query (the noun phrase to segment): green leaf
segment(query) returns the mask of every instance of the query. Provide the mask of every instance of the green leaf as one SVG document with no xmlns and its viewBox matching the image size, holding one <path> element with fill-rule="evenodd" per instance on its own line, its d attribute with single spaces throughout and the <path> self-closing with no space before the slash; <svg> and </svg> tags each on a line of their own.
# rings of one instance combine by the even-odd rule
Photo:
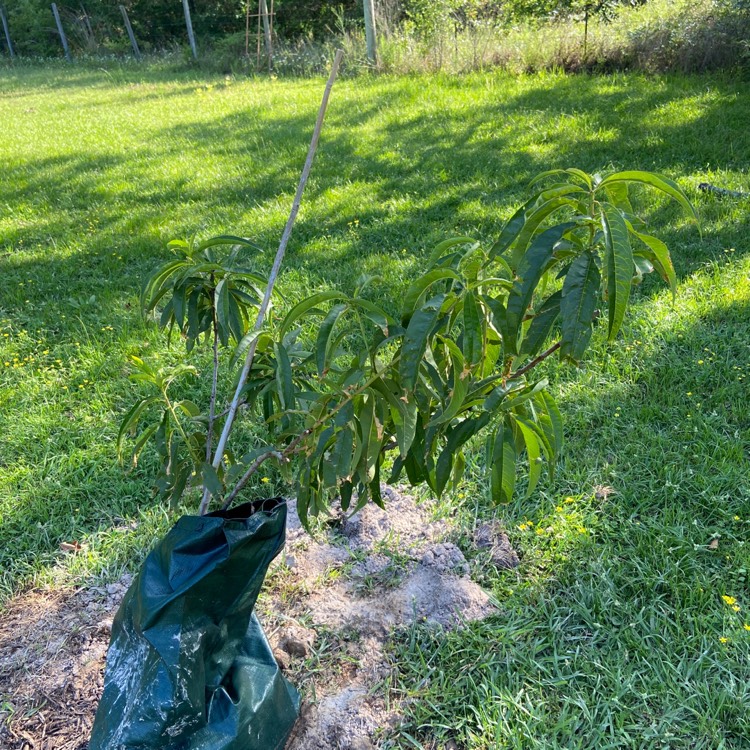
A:
<svg viewBox="0 0 750 750">
<path fill-rule="evenodd" d="M 175 403 L 175 407 L 180 409 L 185 415 L 191 418 L 194 418 L 199 416 L 201 412 L 199 406 L 192 401 L 188 400 L 180 400 Z"/>
<path fill-rule="evenodd" d="M 351 473 L 353 453 L 354 436 L 351 427 L 348 425 L 340 429 L 337 434 L 335 443 L 331 452 L 329 460 L 338 479 L 346 477 Z"/>
<path fill-rule="evenodd" d="M 448 268 L 443 268 L 430 271 L 416 279 L 409 287 L 405 295 L 402 310 L 402 320 L 405 325 L 410 319 L 415 310 L 419 304 L 422 297 L 431 286 L 436 283 L 448 279 L 457 280 L 461 279 L 456 272 Z"/>
<path fill-rule="evenodd" d="M 201 474 L 203 485 L 213 497 L 218 497 L 223 493 L 224 487 L 216 471 L 212 465 L 205 462 L 201 464 Z"/>
<path fill-rule="evenodd" d="M 378 306 L 368 300 L 360 298 L 354 298 L 350 300 L 350 304 L 361 308 L 368 319 L 381 329 L 384 335 L 388 336 L 389 328 L 396 325 L 395 319 Z"/>
<path fill-rule="evenodd" d="M 429 426 L 436 426 L 448 422 L 456 416 L 462 407 L 469 388 L 470 380 L 469 372 L 464 370 L 464 361 L 463 356 L 457 346 L 450 339 L 445 339 L 445 343 L 448 347 L 452 364 L 452 388 L 450 392 L 450 399 L 443 412 L 430 421 Z"/>
<path fill-rule="evenodd" d="M 334 328 L 339 318 L 348 308 L 347 304 L 341 303 L 332 307 L 330 311 L 318 329 L 318 334 L 316 344 L 316 362 L 318 374 L 321 378 L 327 368 L 329 351 L 330 338 Z"/>
<path fill-rule="evenodd" d="M 195 247 L 195 253 L 200 252 L 211 247 L 222 245 L 241 245 L 250 248 L 259 252 L 262 252 L 262 248 L 256 245 L 245 238 L 231 235 L 222 235 L 210 238 L 202 242 Z"/>
<path fill-rule="evenodd" d="M 546 434 L 552 448 L 555 457 L 559 455 L 562 449 L 564 441 L 563 422 L 562 416 L 558 406 L 553 396 L 546 389 L 535 395 L 535 400 L 538 412 L 546 416 L 546 419 L 542 419 L 540 414 L 540 425 Z"/>
<path fill-rule="evenodd" d="M 570 168 L 566 169 L 556 169 L 548 170 L 537 175 L 529 182 L 529 187 L 531 187 L 550 176 L 569 175 L 578 177 L 586 186 L 590 190 L 593 184 L 590 176 L 581 170 L 576 168 Z"/>
<path fill-rule="evenodd" d="M 520 276 L 520 266 L 523 261 L 527 248 L 537 230 L 548 217 L 563 207 L 570 207 L 575 208 L 577 202 L 564 196 L 558 196 L 545 201 L 526 214 L 524 226 L 514 243 L 509 262 L 512 268 L 517 268 Z"/>
<path fill-rule="evenodd" d="M 268 336 L 260 331 L 253 330 L 244 335 L 237 345 L 232 355 L 230 362 L 230 368 L 234 368 L 237 363 L 244 355 L 247 350 L 254 340 L 258 339 L 261 336 Z"/>
<path fill-rule="evenodd" d="M 170 506 L 173 511 L 177 508 L 182 497 L 187 483 L 191 476 L 192 472 L 192 467 L 189 461 L 182 461 L 176 466 L 172 476 L 172 486 L 169 494 L 170 498 Z"/>
<path fill-rule="evenodd" d="M 438 319 L 442 303 L 445 298 L 444 293 L 434 297 L 412 316 L 402 342 L 399 370 L 402 385 L 409 391 L 413 390 L 416 384 L 421 363 L 426 349 L 428 338 Z"/>
<path fill-rule="evenodd" d="M 563 283 L 561 303 L 562 329 L 561 356 L 577 364 L 582 357 L 591 338 L 593 321 L 600 284 L 600 275 L 594 254 L 587 250 L 577 257 L 572 263 Z"/>
<path fill-rule="evenodd" d="M 217 317 L 219 339 L 225 347 L 228 343 L 230 333 L 229 318 L 230 314 L 229 297 L 229 291 L 227 285 L 227 280 L 224 278 L 217 284 L 215 292 L 215 305 Z"/>
<path fill-rule="evenodd" d="M 506 223 L 501 232 L 500 236 L 490 249 L 489 255 L 489 259 L 493 260 L 505 253 L 506 251 L 516 239 L 524 227 L 526 219 L 526 210 L 532 206 L 535 201 L 537 196 L 534 197 L 517 210 Z"/>
<path fill-rule="evenodd" d="M 624 182 L 610 184 L 605 188 L 608 199 L 613 205 L 631 216 L 634 212 L 629 197 L 628 183 Z"/>
<path fill-rule="evenodd" d="M 506 354 L 518 354 L 518 348 L 517 343 L 521 328 L 521 324 L 542 276 L 553 257 L 554 248 L 556 244 L 568 230 L 575 225 L 571 221 L 553 227 L 545 231 L 536 238 L 529 249 L 522 257 L 518 266 L 517 278 L 508 297 L 506 308 L 506 333 L 507 339 L 504 343 L 506 348 Z"/>
<path fill-rule="evenodd" d="M 245 332 L 245 324 L 241 309 L 246 305 L 240 303 L 234 291 L 230 290 L 228 297 L 229 311 L 228 320 L 229 330 L 234 341 L 238 342 L 242 339 Z"/>
<path fill-rule="evenodd" d="M 121 423 L 116 443 L 118 455 L 121 459 L 122 449 L 122 443 L 127 432 L 135 429 L 142 414 L 148 406 L 160 401 L 159 396 L 151 396 L 138 401 L 126 414 Z"/>
<path fill-rule="evenodd" d="M 295 407 L 295 389 L 293 381 L 291 365 L 287 350 L 282 343 L 275 343 L 274 348 L 276 359 L 276 379 L 278 391 L 281 399 L 282 409 L 287 410 L 293 410 Z"/>
<path fill-rule="evenodd" d="M 667 245 L 659 239 L 650 235 L 644 234 L 637 231 L 630 225 L 628 230 L 649 248 L 652 252 L 650 259 L 654 264 L 661 277 L 668 283 L 674 299 L 676 292 L 677 278 Z"/>
<path fill-rule="evenodd" d="M 463 318 L 463 355 L 466 362 L 471 366 L 475 365 L 481 361 L 483 354 L 483 341 L 481 320 L 478 306 L 475 295 L 471 292 L 466 292 L 464 297 Z"/>
<path fill-rule="evenodd" d="M 512 500 L 515 484 L 517 452 L 512 427 L 508 417 L 500 423 L 493 439 L 490 443 L 491 449 L 490 456 L 491 478 L 491 496 L 494 503 L 508 503 Z"/>
<path fill-rule="evenodd" d="M 441 452 L 436 464 L 435 476 L 436 494 L 440 496 L 449 480 L 454 463 L 454 456 L 468 440 L 477 434 L 488 424 L 490 417 L 489 412 L 484 412 L 478 417 L 465 419 L 447 432 L 447 443 Z"/>
<path fill-rule="evenodd" d="M 609 203 L 602 203 L 602 221 L 606 251 L 609 323 L 608 336 L 610 342 L 614 339 L 622 324 L 627 308 L 632 282 L 634 267 L 633 255 L 629 240 L 628 230 L 624 219 L 619 209 Z"/>
<path fill-rule="evenodd" d="M 146 428 L 141 434 L 135 444 L 132 451 L 132 455 L 133 465 L 137 464 L 137 460 L 145 445 L 148 441 L 155 433 L 159 427 L 159 423 L 155 423 Z"/>
<path fill-rule="evenodd" d="M 427 268 L 431 268 L 446 255 L 449 250 L 457 246 L 466 245 L 477 245 L 475 238 L 464 236 L 459 236 L 457 237 L 449 238 L 438 243 L 430 255 L 426 264 Z"/>
<path fill-rule="evenodd" d="M 608 176 L 601 181 L 596 189 L 608 187 L 614 183 L 623 182 L 638 182 L 654 188 L 664 193 L 676 201 L 695 222 L 699 223 L 697 214 L 693 206 L 685 194 L 675 181 L 659 174 L 636 170 L 619 172 Z"/>
<path fill-rule="evenodd" d="M 553 294 L 545 301 L 534 315 L 530 326 L 525 336 L 519 353 L 521 357 L 532 358 L 540 351 L 547 340 L 554 325 L 560 313 L 560 306 L 562 293 L 561 289 Z"/>
<path fill-rule="evenodd" d="M 280 337 L 282 338 L 293 324 L 304 315 L 321 303 L 337 300 L 346 300 L 347 296 L 338 292 L 330 291 L 323 291 L 312 295 L 302 300 L 289 311 L 282 322 L 280 329 Z"/>
<path fill-rule="evenodd" d="M 538 483 L 541 473 L 542 464 L 541 455 L 541 447 L 539 439 L 533 426 L 529 423 L 515 415 L 515 421 L 523 438 L 526 448 L 529 465 L 529 480 L 526 495 L 526 499 L 532 494 Z"/>
</svg>

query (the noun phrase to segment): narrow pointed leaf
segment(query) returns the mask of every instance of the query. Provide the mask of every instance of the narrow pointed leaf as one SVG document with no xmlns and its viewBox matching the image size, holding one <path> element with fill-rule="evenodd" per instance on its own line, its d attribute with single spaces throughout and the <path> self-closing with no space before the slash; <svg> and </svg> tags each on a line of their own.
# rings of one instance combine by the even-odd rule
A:
<svg viewBox="0 0 750 750">
<path fill-rule="evenodd" d="M 534 292 L 538 285 L 542 276 L 553 256 L 554 246 L 574 224 L 569 222 L 550 228 L 538 236 L 521 259 L 517 271 L 517 278 L 508 297 L 506 308 L 506 339 L 505 343 L 506 353 L 518 354 L 517 344 L 523 319 L 532 300 Z"/>
<path fill-rule="evenodd" d="M 428 338 L 438 319 L 442 302 L 445 296 L 441 294 L 435 297 L 413 315 L 410 320 L 402 343 L 399 371 L 402 384 L 408 391 L 413 390 L 416 384 L 420 366 L 427 344 Z"/>
<path fill-rule="evenodd" d="M 667 245 L 659 239 L 653 236 L 641 233 L 630 227 L 630 231 L 634 235 L 650 249 L 653 254 L 651 258 L 660 275 L 669 285 L 671 291 L 674 299 L 676 292 L 677 278 Z"/>
<path fill-rule="evenodd" d="M 537 485 L 541 475 L 542 464 L 541 457 L 541 446 L 540 441 L 533 427 L 526 421 L 516 416 L 515 421 L 519 429 L 526 447 L 527 456 L 529 463 L 529 480 L 526 495 L 527 499 L 533 492 Z"/>
<path fill-rule="evenodd" d="M 475 295 L 471 292 L 467 292 L 464 297 L 463 318 L 463 355 L 466 362 L 472 366 L 481 361 L 483 353 L 482 349 L 483 341 L 481 319 L 478 304 Z"/>
<path fill-rule="evenodd" d="M 441 495 L 450 478 L 452 468 L 454 464 L 454 456 L 466 442 L 481 431 L 489 421 L 491 415 L 487 412 L 483 412 L 479 417 L 466 419 L 450 429 L 447 433 L 447 443 L 441 452 L 436 464 L 435 477 L 436 491 L 439 497 Z"/>
<path fill-rule="evenodd" d="M 433 284 L 447 279 L 454 280 L 458 280 L 459 276 L 456 272 L 448 268 L 443 268 L 430 271 L 417 279 L 410 285 L 405 295 L 402 310 L 402 319 L 405 324 L 409 321 L 412 315 L 419 304 L 421 298 Z"/>
<path fill-rule="evenodd" d="M 534 357 L 542 348 L 549 337 L 551 331 L 560 314 L 560 306 L 562 293 L 561 289 L 550 296 L 537 311 L 525 336 L 519 354 L 523 357 Z"/>
<path fill-rule="evenodd" d="M 345 300 L 346 296 L 340 293 L 332 291 L 324 291 L 312 295 L 306 298 L 301 301 L 291 309 L 282 322 L 280 329 L 280 335 L 282 338 L 293 324 L 308 312 L 320 304 L 335 300 Z"/>
<path fill-rule="evenodd" d="M 572 263 L 563 283 L 561 303 L 562 333 L 560 356 L 578 364 L 589 344 L 600 284 L 600 275 L 593 252 L 587 251 L 577 257 Z"/>
<path fill-rule="evenodd" d="M 507 418 L 498 427 L 492 443 L 491 462 L 490 472 L 491 476 L 491 495 L 493 502 L 500 504 L 509 503 L 512 499 L 515 486 L 517 452 L 512 428 Z"/>
<path fill-rule="evenodd" d="M 610 341 L 614 339 L 622 324 L 626 312 L 631 289 L 634 266 L 632 249 L 630 244 L 628 230 L 620 210 L 605 202 L 602 206 L 602 222 L 606 251 L 609 325 L 608 330 L 608 337 Z"/>
<path fill-rule="evenodd" d="M 453 248 L 457 246 L 468 245 L 476 245 L 476 239 L 466 236 L 460 236 L 447 239 L 439 243 L 434 249 L 430 255 L 426 264 L 428 268 L 431 268 Z"/>
<path fill-rule="evenodd" d="M 607 187 L 616 182 L 638 182 L 654 188 L 664 193 L 676 201 L 694 221 L 698 224 L 698 216 L 693 206 L 679 185 L 671 179 L 659 174 L 636 170 L 619 172 L 608 176 L 599 183 L 597 189 Z"/>
<path fill-rule="evenodd" d="M 341 303 L 332 307 L 330 311 L 318 329 L 318 334 L 316 344 L 316 362 L 318 375 L 322 377 L 328 365 L 328 357 L 330 350 L 330 339 L 334 328 L 339 318 L 348 307 L 346 304 Z"/>
</svg>

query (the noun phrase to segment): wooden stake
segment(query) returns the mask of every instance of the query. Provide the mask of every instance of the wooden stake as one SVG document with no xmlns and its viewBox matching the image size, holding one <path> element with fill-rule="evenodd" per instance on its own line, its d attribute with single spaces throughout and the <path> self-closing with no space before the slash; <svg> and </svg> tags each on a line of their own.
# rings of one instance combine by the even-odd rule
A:
<svg viewBox="0 0 750 750">
<path fill-rule="evenodd" d="M 374 4 L 374 0 L 363 0 L 367 54 L 368 61 L 373 67 L 377 66 L 377 51 Z"/>
<path fill-rule="evenodd" d="M 0 19 L 2 22 L 3 27 L 9 53 L 11 59 L 15 59 L 15 54 L 9 33 L 9 29 L 4 9 L 0 6 Z"/>
<path fill-rule="evenodd" d="M 71 58 L 67 40 L 64 31 L 56 3 L 52 3 L 51 6 L 63 47 L 66 59 L 70 62 Z"/>
<path fill-rule="evenodd" d="M 254 327 L 255 332 L 260 330 L 264 322 L 275 282 L 277 278 L 300 206 L 303 192 L 307 182 L 317 147 L 331 91 L 337 75 L 343 55 L 343 50 L 337 50 L 318 114 L 311 142 L 289 216 L 277 251 L 264 296 L 260 306 Z M 242 390 L 246 382 L 253 361 L 258 339 L 256 338 L 250 345 L 224 425 L 214 456 L 213 463 L 214 468 L 218 468 L 221 463 L 226 446 L 240 402 Z M 205 489 L 199 513 L 203 515 L 207 510 L 210 499 L 209 491 Z"/>
<path fill-rule="evenodd" d="M 192 52 L 193 58 L 197 61 L 197 50 L 192 25 L 188 0 L 182 0 L 184 11 L 188 36 Z"/>
<path fill-rule="evenodd" d="M 123 4 L 119 6 L 131 44 L 135 55 L 138 60 L 142 59 L 138 44 L 133 31 L 126 9 Z"/>
</svg>

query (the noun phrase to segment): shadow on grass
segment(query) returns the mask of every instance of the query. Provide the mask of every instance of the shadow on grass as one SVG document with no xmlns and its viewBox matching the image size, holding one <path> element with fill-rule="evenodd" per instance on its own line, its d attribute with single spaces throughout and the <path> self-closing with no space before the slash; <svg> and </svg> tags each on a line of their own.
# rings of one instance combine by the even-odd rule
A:
<svg viewBox="0 0 750 750">
<path fill-rule="evenodd" d="M 714 293 L 715 309 L 694 322 L 689 315 L 655 334 L 632 354 L 623 352 L 602 371 L 593 361 L 564 400 L 568 443 L 557 483 L 503 509 L 481 508 L 480 517 L 499 516 L 524 556 L 520 572 L 477 571 L 501 599 L 498 617 L 448 634 L 421 626 L 400 634 L 394 647 L 395 697 L 407 699 L 407 721 L 396 734 L 407 748 L 411 737 L 435 747 L 454 739 L 460 747 L 567 748 L 659 748 L 744 748 L 750 727 L 747 715 L 750 643 L 747 632 L 750 496 L 747 478 L 750 426 L 745 405 L 750 366 L 747 356 L 747 331 L 750 325 L 750 296 L 746 283 L 743 300 L 720 302 Z M 728 265 L 721 269 L 725 282 L 746 274 L 747 262 L 741 272 Z M 737 599 L 737 612 L 721 595 Z M 630 368 L 625 378 L 615 368 Z"/>
<path fill-rule="evenodd" d="M 17 218 L 0 243 L 6 285 L 0 297 L 0 315 L 17 330 L 35 329 L 34 347 L 71 358 L 70 387 L 77 388 L 82 379 L 120 378 L 123 384 L 94 398 L 88 393 L 51 402 L 52 419 L 39 408 L 48 387 L 40 382 L 32 400 L 3 401 L 8 415 L 36 410 L 35 421 L 6 445 L 4 462 L 20 466 L 10 491 L 20 498 L 0 520 L 2 546 L 22 537 L 17 557 L 45 561 L 56 557 L 59 543 L 74 534 L 89 533 L 134 509 L 148 493 L 145 474 L 123 493 L 114 457 L 113 437 L 129 393 L 123 370 L 126 352 L 154 342 L 139 322 L 136 298 L 141 279 L 168 254 L 163 245 L 173 236 L 189 235 L 205 226 L 248 235 L 268 249 L 260 261 L 269 267 L 306 151 L 317 105 L 315 96 L 288 115 L 279 115 L 270 103 L 255 112 L 235 112 L 218 118 L 146 129 L 135 153 L 76 154 L 27 160 L 10 165 L 0 196 Z M 521 81 L 520 93 L 466 96 L 466 88 L 492 86 L 493 75 L 415 84 L 412 79 L 341 82 L 341 97 L 334 96 L 301 217 L 295 228 L 286 266 L 310 284 L 335 283 L 350 287 L 363 268 L 386 269 L 379 293 L 397 305 L 405 277 L 435 242 L 448 235 L 467 233 L 491 240 L 521 199 L 528 179 L 544 169 L 574 165 L 586 169 L 642 167 L 680 176 L 699 172 L 704 164 L 723 161 L 728 123 L 749 116 L 747 98 L 733 98 L 736 82 L 712 79 L 712 92 L 691 120 L 667 122 L 659 113 L 702 97 L 705 87 L 699 79 L 651 79 L 623 76 L 603 78 L 547 76 Z M 680 277 L 690 276 L 729 244 L 745 254 L 749 219 L 743 211 L 730 226 L 721 204 L 696 193 L 696 204 L 713 209 L 717 220 L 706 228 L 702 244 L 693 227 L 681 225 L 662 234 L 673 249 Z M 197 167 L 216 161 L 219 178 L 200 181 L 194 175 L 155 173 L 154 167 L 187 155 Z M 72 336 L 101 351 L 82 372 L 76 372 Z M 657 228 L 674 219 L 675 211 L 658 203 L 650 213 Z M 76 455 L 77 467 L 55 470 L 55 455 Z M 101 81 L 81 72 L 70 86 L 99 85 Z M 48 530 L 31 540 L 23 530 L 40 525 Z M 7 580 L 11 588 L 26 575 L 12 573 Z M 109 506 L 107 487 L 114 488 L 118 499 Z M 64 521 L 50 524 L 53 506 Z M 85 517 L 74 519 L 74 507 L 85 507 Z M 104 329 L 110 324 L 119 338 Z"/>
</svg>

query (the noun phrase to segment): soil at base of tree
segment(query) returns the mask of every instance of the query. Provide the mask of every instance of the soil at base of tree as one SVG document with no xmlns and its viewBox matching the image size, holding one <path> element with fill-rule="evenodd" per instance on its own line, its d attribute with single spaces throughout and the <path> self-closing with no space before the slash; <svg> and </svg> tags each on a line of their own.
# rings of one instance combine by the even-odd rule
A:
<svg viewBox="0 0 750 750">
<path fill-rule="evenodd" d="M 399 724 L 398 704 L 374 688 L 383 684 L 392 667 L 386 647 L 393 631 L 417 621 L 441 628 L 457 627 L 469 620 L 485 617 L 495 611 L 486 593 L 470 578 L 470 567 L 460 549 L 448 540 L 453 530 L 448 520 L 431 521 L 431 508 L 392 488 L 385 488 L 387 513 L 372 505 L 324 534 L 312 539 L 302 530 L 294 509 L 290 507 L 286 549 L 271 568 L 257 609 L 280 664 L 304 695 L 301 716 L 288 745 L 288 750 L 369 750 Z M 76 589 L 34 590 L 11 600 L 0 620 L 0 747 L 4 750 L 85 750 L 103 684 L 103 674 L 112 618 L 133 577 L 128 575 L 113 584 Z M 477 529 L 474 541 L 485 553 L 485 561 L 500 567 L 517 566 L 518 558 L 500 529 L 490 524 Z"/>
</svg>

